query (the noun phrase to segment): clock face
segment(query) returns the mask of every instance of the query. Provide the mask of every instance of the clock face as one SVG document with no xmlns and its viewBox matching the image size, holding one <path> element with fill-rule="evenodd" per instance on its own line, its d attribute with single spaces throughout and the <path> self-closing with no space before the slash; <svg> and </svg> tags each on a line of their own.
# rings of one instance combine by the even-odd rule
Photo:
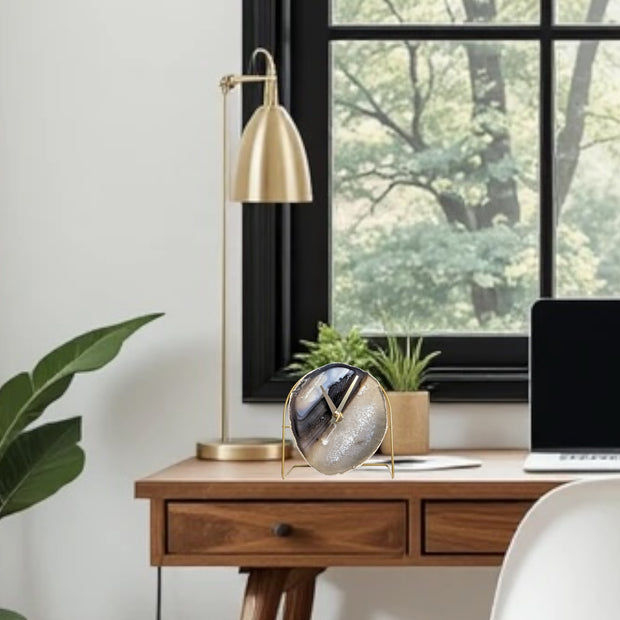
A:
<svg viewBox="0 0 620 620">
<path fill-rule="evenodd" d="M 292 389 L 287 400 L 287 412 L 293 436 L 300 452 L 309 465 L 323 474 L 343 473 L 364 463 L 379 447 L 386 433 L 388 404 L 385 393 L 376 379 L 361 369 L 341 363 L 334 363 L 313 370 L 300 379 Z"/>
</svg>

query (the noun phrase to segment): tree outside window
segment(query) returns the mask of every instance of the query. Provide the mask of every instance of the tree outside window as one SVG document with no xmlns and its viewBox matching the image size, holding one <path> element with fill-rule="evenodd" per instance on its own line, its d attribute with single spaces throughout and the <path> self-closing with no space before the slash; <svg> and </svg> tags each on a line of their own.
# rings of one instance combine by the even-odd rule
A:
<svg viewBox="0 0 620 620">
<path fill-rule="evenodd" d="M 411 39 L 377 40 L 332 41 L 332 321 L 343 331 L 355 325 L 370 333 L 380 332 L 386 321 L 404 331 L 431 333 L 527 332 L 530 305 L 539 295 L 540 210 L 552 207 L 540 201 L 539 176 L 553 169 L 539 157 L 540 97 L 540 40 L 415 39 L 416 26 L 442 21 L 449 24 L 537 23 L 540 3 L 534 0 L 469 0 L 430 3 L 399 0 L 337 0 L 331 17 L 335 23 L 388 24 L 411 28 Z M 619 163 L 620 116 L 614 84 L 620 83 L 620 43 L 592 39 L 556 42 L 554 47 L 555 127 L 555 294 L 562 296 L 617 295 L 620 289 L 620 265 L 617 239 L 620 221 L 615 176 Z M 609 0 L 562 1 L 562 19 L 572 23 L 604 23 Z"/>
</svg>

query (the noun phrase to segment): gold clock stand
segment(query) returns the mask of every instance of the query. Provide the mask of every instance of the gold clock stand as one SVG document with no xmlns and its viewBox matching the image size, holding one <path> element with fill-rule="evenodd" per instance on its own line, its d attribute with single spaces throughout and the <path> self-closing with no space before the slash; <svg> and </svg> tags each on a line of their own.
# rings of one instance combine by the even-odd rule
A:
<svg viewBox="0 0 620 620">
<path fill-rule="evenodd" d="M 380 463 L 366 462 L 357 467 L 386 467 L 390 473 L 392 480 L 395 476 L 394 457 L 393 428 L 392 419 L 392 411 L 390 402 L 385 390 L 381 387 L 387 403 L 388 423 L 388 429 L 390 441 L 390 462 L 384 463 Z M 286 413 L 292 390 L 288 395 L 284 404 L 282 422 L 282 447 L 281 476 L 284 480 L 294 468 L 311 467 L 308 463 L 292 465 L 285 473 L 285 457 L 284 446 L 287 445 L 286 433 L 286 429 L 291 429 L 290 425 L 286 425 Z"/>
</svg>

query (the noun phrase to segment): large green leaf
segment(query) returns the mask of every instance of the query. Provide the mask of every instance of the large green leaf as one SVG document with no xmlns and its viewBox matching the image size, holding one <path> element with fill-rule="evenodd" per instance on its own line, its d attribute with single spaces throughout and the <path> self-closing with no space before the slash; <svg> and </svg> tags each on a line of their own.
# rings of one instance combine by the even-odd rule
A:
<svg viewBox="0 0 620 620">
<path fill-rule="evenodd" d="M 4 609 L 0 609 L 0 620 L 27 620 L 24 616 L 12 611 Z"/>
<path fill-rule="evenodd" d="M 0 460 L 0 518 L 24 509 L 47 498 L 73 479 L 82 471 L 84 464 L 84 452 L 77 444 L 81 437 L 81 418 L 76 417 L 56 422 L 46 424 L 20 434 L 10 445 Z"/>
<path fill-rule="evenodd" d="M 159 313 L 142 316 L 121 323 L 87 332 L 58 347 L 43 358 L 36 366 L 32 374 L 21 373 L 11 379 L 0 388 L 0 458 L 7 449 L 11 441 L 22 430 L 39 417 L 47 406 L 65 393 L 75 373 L 96 370 L 114 359 L 126 339 L 143 325 L 159 317 Z"/>
</svg>

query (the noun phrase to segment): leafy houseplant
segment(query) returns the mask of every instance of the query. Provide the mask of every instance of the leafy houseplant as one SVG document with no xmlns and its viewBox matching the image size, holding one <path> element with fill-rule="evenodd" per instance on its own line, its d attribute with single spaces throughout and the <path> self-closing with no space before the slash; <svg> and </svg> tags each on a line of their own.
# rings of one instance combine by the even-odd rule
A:
<svg viewBox="0 0 620 620">
<path fill-rule="evenodd" d="M 411 337 L 406 337 L 404 350 L 400 346 L 396 337 L 388 334 L 387 341 L 387 349 L 380 348 L 373 351 L 373 362 L 388 393 L 392 414 L 392 429 L 389 428 L 381 447 L 382 453 L 391 453 L 393 440 L 394 454 L 422 454 L 429 451 L 429 392 L 422 389 L 426 379 L 430 362 L 439 355 L 440 351 L 434 351 L 422 356 L 422 337 L 418 338 L 416 344 L 412 348 Z"/>
<path fill-rule="evenodd" d="M 343 336 L 334 328 L 324 323 L 319 323 L 317 341 L 301 340 L 307 351 L 294 354 L 294 362 L 287 367 L 289 371 L 302 374 L 329 363 L 338 362 L 346 363 L 375 374 L 387 391 L 392 413 L 392 426 L 380 448 L 383 453 L 391 453 L 393 437 L 394 454 L 423 454 L 429 450 L 429 407 L 430 403 L 428 391 L 422 389 L 427 377 L 429 364 L 440 352 L 434 351 L 422 356 L 422 338 L 418 338 L 416 344 L 412 346 L 411 337 L 406 337 L 404 351 L 395 335 L 388 335 L 386 348 L 372 348 L 356 327 Z"/>
<path fill-rule="evenodd" d="M 26 429 L 41 416 L 47 406 L 62 396 L 68 388 L 75 374 L 99 369 L 115 358 L 125 340 L 142 326 L 162 315 L 150 314 L 83 334 L 65 343 L 42 358 L 31 373 L 21 372 L 0 386 L 0 518 L 19 512 L 45 499 L 78 476 L 84 465 L 84 452 L 78 444 L 81 438 L 81 417 L 76 417 L 41 425 L 31 429 Z M 20 614 L 0 608 L 0 620 L 26 620 Z"/>
<path fill-rule="evenodd" d="M 321 322 L 318 325 L 318 335 L 316 341 L 301 340 L 300 343 L 306 347 L 307 351 L 296 353 L 293 357 L 294 361 L 286 369 L 292 373 L 305 374 L 318 367 L 331 363 L 345 363 L 366 370 L 372 369 L 374 362 L 374 356 L 366 339 L 362 336 L 357 328 L 353 328 L 345 335 L 340 334 L 334 327 Z"/>
</svg>

